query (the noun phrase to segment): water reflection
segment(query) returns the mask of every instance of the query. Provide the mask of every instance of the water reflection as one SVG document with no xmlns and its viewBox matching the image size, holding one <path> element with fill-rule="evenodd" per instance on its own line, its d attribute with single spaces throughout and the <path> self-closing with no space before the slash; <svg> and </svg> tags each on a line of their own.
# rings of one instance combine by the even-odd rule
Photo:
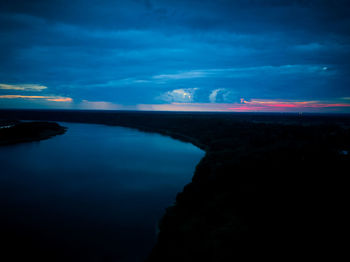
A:
<svg viewBox="0 0 350 262">
<path fill-rule="evenodd" d="M 164 212 L 164 208 L 172 204 L 177 193 L 190 181 L 196 165 L 205 153 L 192 145 L 154 134 L 143 133 L 130 129 L 98 125 L 61 123 L 69 128 L 66 134 L 48 140 L 5 147 L 0 147 L 1 166 L 0 185 L 1 231 L 4 238 L 8 239 L 8 248 L 23 249 L 40 259 L 57 257 L 57 261 L 67 260 L 104 261 L 141 261 L 153 246 L 157 222 Z"/>
</svg>

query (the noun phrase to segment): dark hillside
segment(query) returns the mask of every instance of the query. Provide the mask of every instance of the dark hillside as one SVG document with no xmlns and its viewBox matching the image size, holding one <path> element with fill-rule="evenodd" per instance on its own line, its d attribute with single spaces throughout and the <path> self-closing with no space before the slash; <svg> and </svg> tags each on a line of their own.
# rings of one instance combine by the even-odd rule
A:
<svg viewBox="0 0 350 262">
<path fill-rule="evenodd" d="M 18 143 L 25 142 L 36 141 L 49 138 L 59 134 L 63 134 L 66 130 L 65 128 L 56 123 L 48 122 L 27 122 L 21 123 L 17 121 L 7 122 L 7 124 L 0 128 L 0 145 L 5 145 Z M 2 121 L 5 123 L 6 121 Z"/>
</svg>

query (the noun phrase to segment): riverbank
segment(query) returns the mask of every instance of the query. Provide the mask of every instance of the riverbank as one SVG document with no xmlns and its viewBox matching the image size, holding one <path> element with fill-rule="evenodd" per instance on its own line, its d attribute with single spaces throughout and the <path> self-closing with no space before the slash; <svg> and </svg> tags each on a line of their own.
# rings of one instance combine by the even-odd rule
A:
<svg viewBox="0 0 350 262">
<path fill-rule="evenodd" d="M 333 246 L 342 244 L 337 235 L 346 225 L 348 218 L 346 210 L 348 195 L 348 182 L 345 173 L 350 163 L 350 157 L 342 152 L 350 152 L 350 116 L 328 115 L 242 114 L 187 113 L 118 112 L 78 111 L 34 111 L 0 111 L 0 116 L 5 114 L 13 119 L 28 119 L 106 124 L 135 128 L 147 132 L 157 132 L 186 142 L 190 142 L 206 151 L 206 155 L 197 166 L 193 179 L 177 197 L 175 205 L 169 208 L 160 223 L 158 241 L 150 256 L 148 261 L 226 261 L 259 258 L 313 257 L 327 253 L 334 254 Z"/>
<path fill-rule="evenodd" d="M 8 121 L 1 121 L 4 123 L 0 127 L 0 146 L 4 145 L 8 145 L 26 142 L 38 141 L 46 139 L 60 134 L 64 134 L 66 132 L 66 128 L 59 125 L 59 124 L 51 122 L 30 122 Z"/>
</svg>

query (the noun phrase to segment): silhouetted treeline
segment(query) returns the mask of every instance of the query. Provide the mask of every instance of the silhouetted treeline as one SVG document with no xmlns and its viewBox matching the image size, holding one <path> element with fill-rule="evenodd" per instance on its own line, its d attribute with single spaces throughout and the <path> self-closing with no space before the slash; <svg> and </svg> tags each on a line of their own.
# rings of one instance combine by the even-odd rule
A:
<svg viewBox="0 0 350 262">
<path fill-rule="evenodd" d="M 23 142 L 27 142 L 40 140 L 49 138 L 55 135 L 62 134 L 67 130 L 65 128 L 56 123 L 48 122 L 28 122 L 10 121 L 2 120 L 3 125 L 0 129 L 0 145 L 5 145 L 18 143 Z"/>
</svg>

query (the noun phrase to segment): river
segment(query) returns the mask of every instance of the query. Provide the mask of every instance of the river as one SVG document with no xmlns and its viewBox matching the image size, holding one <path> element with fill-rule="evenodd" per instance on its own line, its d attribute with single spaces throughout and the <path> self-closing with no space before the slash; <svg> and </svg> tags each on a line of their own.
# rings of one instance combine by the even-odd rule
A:
<svg viewBox="0 0 350 262">
<path fill-rule="evenodd" d="M 126 128 L 111 126 L 71 123 L 59 123 L 69 128 L 66 133 L 43 141 L 0 147 L 0 232 L 6 241 L 5 252 L 15 254 L 26 254 L 26 258 L 51 261 L 143 261 L 155 243 L 158 222 L 164 213 L 166 208 L 174 203 L 177 192 L 182 191 L 183 187 L 190 182 L 197 164 L 204 155 L 203 151 L 189 143 L 184 143 L 161 135 L 141 132 Z"/>
</svg>

